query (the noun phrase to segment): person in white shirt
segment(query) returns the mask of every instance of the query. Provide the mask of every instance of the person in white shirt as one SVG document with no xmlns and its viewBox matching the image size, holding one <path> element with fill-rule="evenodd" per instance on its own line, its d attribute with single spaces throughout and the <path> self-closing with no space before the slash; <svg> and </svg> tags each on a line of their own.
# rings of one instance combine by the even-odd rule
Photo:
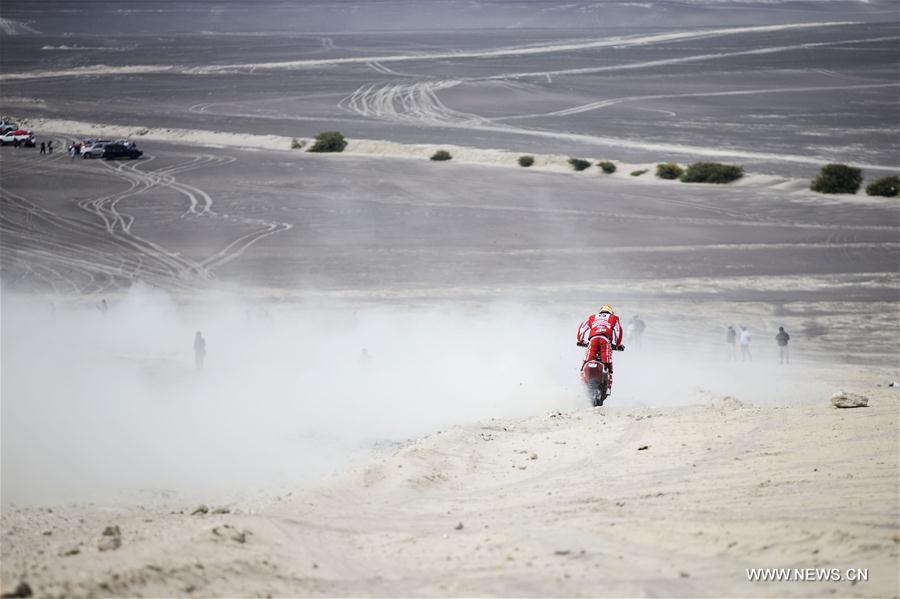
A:
<svg viewBox="0 0 900 599">
<path fill-rule="evenodd" d="M 749 348 L 751 339 L 750 334 L 746 327 L 742 325 L 739 340 L 741 351 L 742 361 L 752 361 L 752 357 Z"/>
</svg>

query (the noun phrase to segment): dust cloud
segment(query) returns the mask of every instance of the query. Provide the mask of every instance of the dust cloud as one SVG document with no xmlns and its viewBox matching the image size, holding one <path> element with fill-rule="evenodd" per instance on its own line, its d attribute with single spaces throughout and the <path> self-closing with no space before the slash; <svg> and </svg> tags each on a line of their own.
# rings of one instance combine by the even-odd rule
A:
<svg viewBox="0 0 900 599">
<path fill-rule="evenodd" d="M 151 288 L 138 286 L 110 301 L 106 312 L 92 304 L 8 294 L 2 300 L 2 503 L 51 502 L 129 492 L 231 493 L 312 482 L 369 453 L 374 445 L 404 441 L 454 425 L 589 408 L 577 375 L 583 350 L 573 344 L 580 315 L 549 313 L 531 306 L 502 303 L 474 308 L 454 306 L 419 308 L 383 305 L 357 310 L 323 306 L 251 303 L 224 296 L 186 303 Z M 634 344 L 615 356 L 615 386 L 610 408 L 659 407 L 716 401 L 726 395 L 752 400 L 793 401 L 795 385 L 767 365 L 726 364 L 710 346 L 661 330 L 658 324 L 640 352 Z M 207 354 L 203 371 L 195 370 L 192 341 L 197 330 L 207 339 Z"/>
<path fill-rule="evenodd" d="M 46 501 L 120 490 L 168 489 L 204 492 L 239 490 L 276 483 L 293 484 L 326 474 L 376 443 L 403 440 L 454 424 L 492 418 L 524 416 L 551 409 L 573 409 L 581 405 L 570 328 L 556 320 L 503 305 L 471 313 L 458 309 L 409 310 L 393 307 L 353 310 L 305 306 L 261 305 L 211 298 L 187 306 L 156 290 L 140 286 L 111 301 L 106 313 L 91 304 L 66 305 L 28 296 L 5 295 L 2 313 L 2 487 L 4 502 Z M 192 338 L 200 330 L 208 342 L 204 370 L 195 370 Z"/>
</svg>

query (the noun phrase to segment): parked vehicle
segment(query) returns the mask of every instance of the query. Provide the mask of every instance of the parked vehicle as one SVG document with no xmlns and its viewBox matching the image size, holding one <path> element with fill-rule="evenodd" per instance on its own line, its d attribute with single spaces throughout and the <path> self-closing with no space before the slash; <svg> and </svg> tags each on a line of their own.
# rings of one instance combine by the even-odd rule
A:
<svg viewBox="0 0 900 599">
<path fill-rule="evenodd" d="M 134 144 L 110 143 L 103 148 L 102 157 L 107 160 L 111 160 L 119 158 L 137 159 L 144 153 L 140 150 L 138 150 Z"/>
<path fill-rule="evenodd" d="M 88 141 L 83 144 L 81 148 L 81 154 L 83 159 L 96 158 L 101 158 L 103 155 L 103 151 L 106 145 L 113 143 L 108 140 L 96 140 L 94 141 Z"/>
<path fill-rule="evenodd" d="M 28 147 L 35 147 L 35 138 L 31 130 L 18 129 L 16 130 L 9 131 L 0 135 L 0 145 L 8 145 L 17 143 Z"/>
</svg>

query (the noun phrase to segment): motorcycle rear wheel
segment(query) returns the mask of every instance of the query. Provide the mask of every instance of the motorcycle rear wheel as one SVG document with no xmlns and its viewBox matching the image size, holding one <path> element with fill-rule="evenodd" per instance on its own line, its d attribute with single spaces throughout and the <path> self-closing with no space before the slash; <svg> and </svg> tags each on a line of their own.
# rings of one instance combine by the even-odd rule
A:
<svg viewBox="0 0 900 599">
<path fill-rule="evenodd" d="M 603 406 L 604 402 L 608 396 L 608 389 L 606 385 L 588 385 L 588 395 L 591 401 L 592 407 L 598 407 Z"/>
</svg>

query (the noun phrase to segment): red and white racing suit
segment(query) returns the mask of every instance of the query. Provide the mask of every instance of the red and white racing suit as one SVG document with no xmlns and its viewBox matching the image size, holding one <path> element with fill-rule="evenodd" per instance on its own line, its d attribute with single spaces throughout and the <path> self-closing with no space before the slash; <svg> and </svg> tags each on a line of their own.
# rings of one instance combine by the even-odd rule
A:
<svg viewBox="0 0 900 599">
<path fill-rule="evenodd" d="M 583 364 L 591 360 L 598 360 L 606 364 L 609 372 L 609 388 L 612 388 L 612 348 L 622 344 L 622 328 L 618 316 L 614 314 L 604 312 L 589 315 L 579 326 L 577 340 L 578 344 L 587 344 L 587 349 L 583 360 Z"/>
</svg>

